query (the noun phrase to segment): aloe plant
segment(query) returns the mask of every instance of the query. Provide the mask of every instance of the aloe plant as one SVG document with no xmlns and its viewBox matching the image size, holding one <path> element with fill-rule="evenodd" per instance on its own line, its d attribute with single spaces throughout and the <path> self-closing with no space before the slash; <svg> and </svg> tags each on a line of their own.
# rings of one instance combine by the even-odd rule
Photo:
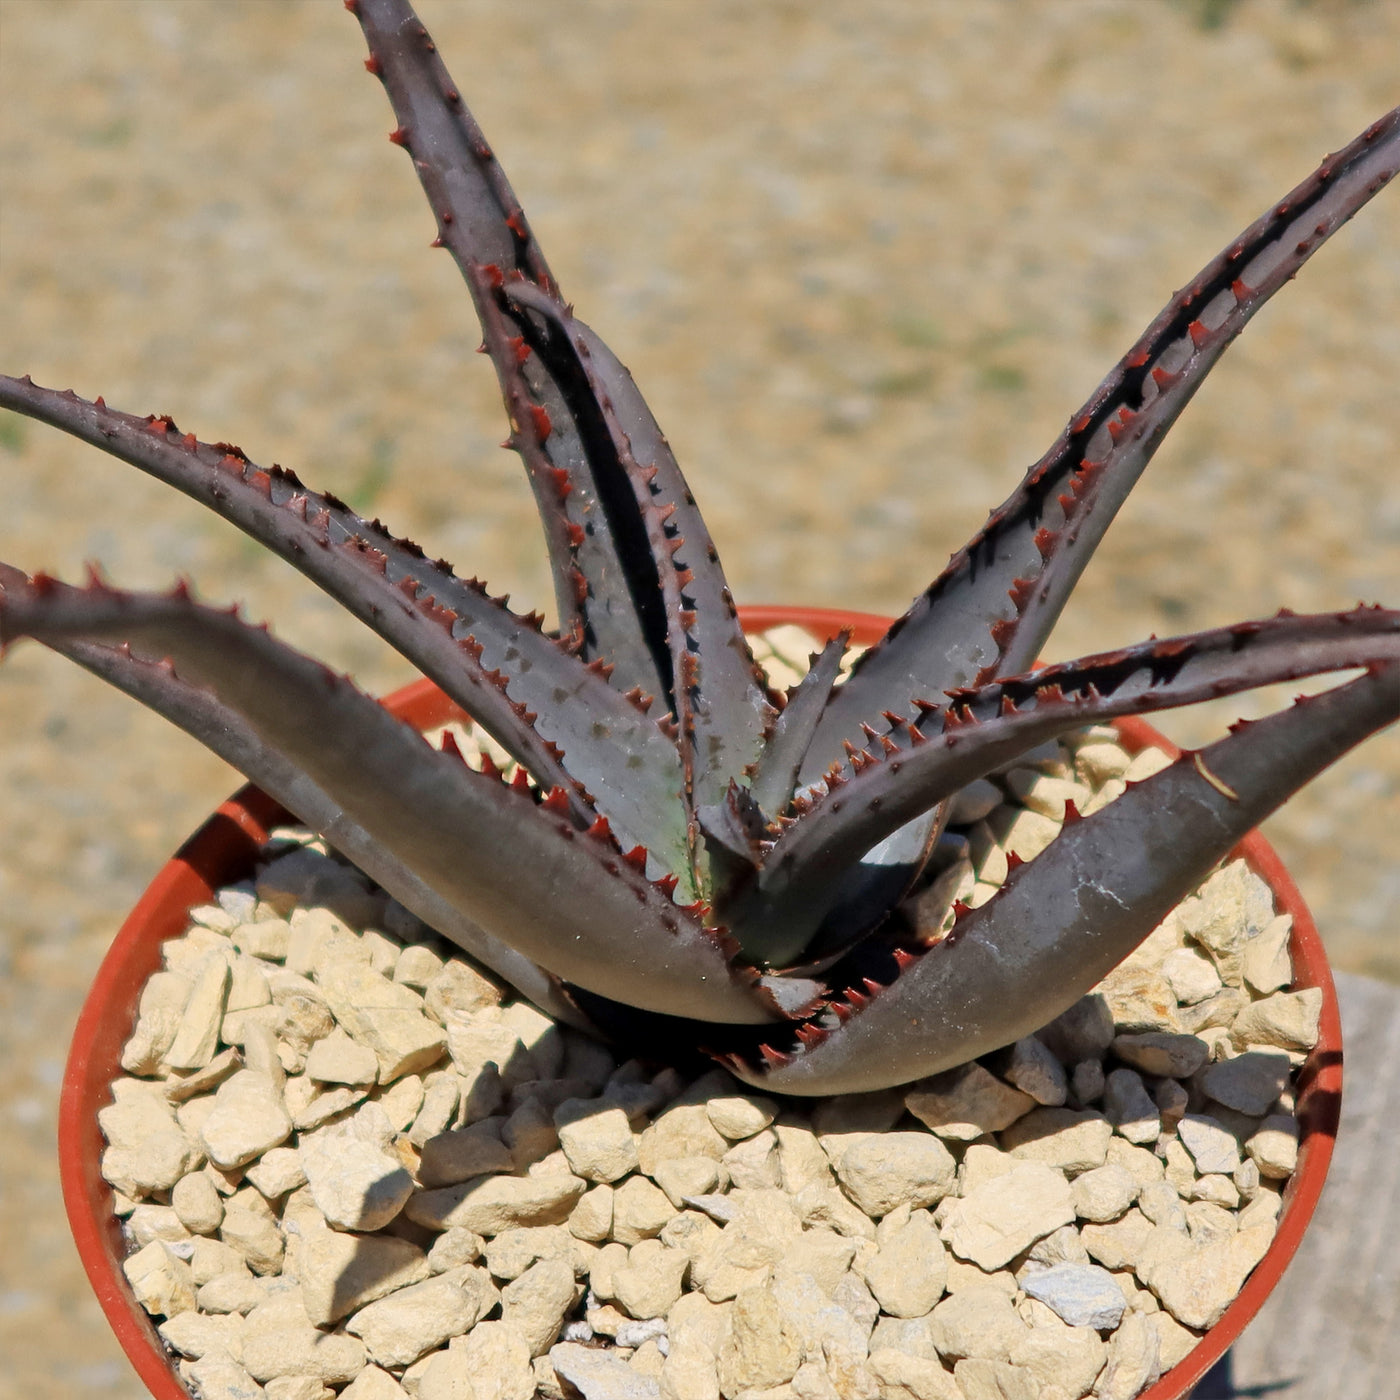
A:
<svg viewBox="0 0 1400 1400">
<path fill-rule="evenodd" d="M 159 711 L 244 771 L 416 913 L 561 1019 L 617 1036 L 670 1037 L 712 1050 L 745 1081 L 799 1095 L 867 1089 L 913 1080 L 1009 1043 L 1059 1014 L 1122 959 L 1246 832 L 1331 761 L 1400 715 L 1400 612 L 1371 606 L 1329 615 L 1276 617 L 1135 646 L 1037 670 L 1034 661 L 1101 537 L 1177 415 L 1248 319 L 1400 167 L 1400 108 L 1381 119 L 1255 222 L 1172 299 L 1006 501 L 844 679 L 845 635 L 830 641 L 787 695 L 772 692 L 754 662 L 712 542 L 665 439 L 624 366 L 567 304 L 493 154 L 407 0 L 350 0 L 399 123 L 391 138 L 410 154 L 448 248 L 468 286 L 544 528 L 559 620 L 555 632 L 279 467 L 263 471 L 236 448 L 20 379 L 0 377 L 0 403 L 81 438 L 198 499 L 307 574 L 434 681 L 516 760 L 512 775 L 431 746 L 343 677 L 238 618 L 189 595 L 120 592 L 95 575 L 79 587 L 0 564 L 0 643 L 33 636 Z M 1070 811 L 1060 836 L 977 910 L 958 906 L 946 936 L 913 924 L 904 912 L 958 791 L 1052 739 L 1088 725 L 1318 673 L 1360 670 L 1360 676 L 1184 756 L 1089 817 Z"/>
</svg>

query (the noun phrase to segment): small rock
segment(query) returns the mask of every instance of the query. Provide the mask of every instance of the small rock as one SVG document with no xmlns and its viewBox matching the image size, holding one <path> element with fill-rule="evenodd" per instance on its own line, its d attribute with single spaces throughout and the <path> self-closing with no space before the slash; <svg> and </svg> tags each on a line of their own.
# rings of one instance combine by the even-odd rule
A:
<svg viewBox="0 0 1400 1400">
<path fill-rule="evenodd" d="M 1223 1173 L 1227 1175 L 1234 1172 L 1240 1165 L 1240 1151 L 1237 1139 L 1215 1119 L 1206 1115 L 1186 1114 L 1178 1125 L 1177 1133 L 1193 1160 L 1198 1174 Z"/>
<path fill-rule="evenodd" d="M 1121 1289 L 1109 1271 L 1091 1264 L 1064 1263 L 1026 1276 L 1022 1281 L 1022 1288 L 1029 1296 L 1043 1302 L 1069 1326 L 1109 1330 L 1117 1327 L 1124 1314 L 1126 1302 Z"/>
<path fill-rule="evenodd" d="M 640 1170 L 650 1176 L 661 1161 L 681 1157 L 703 1156 L 718 1161 L 729 1148 L 729 1142 L 713 1127 L 704 1104 L 689 1104 L 672 1107 L 657 1117 L 636 1142 Z"/>
<path fill-rule="evenodd" d="M 1007 1127 L 1035 1107 L 1036 1101 L 1032 1096 L 1008 1085 L 975 1061 L 918 1082 L 905 1096 L 905 1104 L 909 1111 L 940 1137 L 961 1141 L 969 1141 Z"/>
<path fill-rule="evenodd" d="M 447 1350 L 426 1359 L 419 1374 L 417 1400 L 529 1400 L 535 1393 L 534 1377 L 528 1345 L 510 1325 L 498 1321 L 480 1324 L 464 1337 L 454 1338 Z"/>
<path fill-rule="evenodd" d="M 350 1336 L 323 1333 L 309 1324 L 298 1306 L 294 1311 L 283 1304 L 264 1304 L 249 1314 L 243 1341 L 243 1364 L 255 1380 L 264 1383 L 283 1376 L 313 1377 L 328 1385 L 343 1384 L 353 1379 L 365 1365 L 365 1349 L 360 1341 Z"/>
<path fill-rule="evenodd" d="M 171 1205 L 179 1219 L 191 1233 L 206 1235 L 214 1233 L 223 1222 L 224 1204 L 208 1175 L 202 1171 L 185 1174 L 172 1188 Z"/>
<path fill-rule="evenodd" d="M 1289 1085 L 1292 1067 L 1288 1055 L 1282 1051 L 1251 1049 L 1230 1059 L 1210 1065 L 1200 1077 L 1200 1086 L 1210 1098 L 1227 1107 L 1252 1116 L 1264 1115 Z"/>
<path fill-rule="evenodd" d="M 1115 1032 L 1114 1018 L 1105 997 L 1096 991 L 1083 997 L 1066 1011 L 1036 1032 L 1037 1036 L 1064 1065 L 1073 1065 L 1100 1057 L 1112 1042 Z"/>
<path fill-rule="evenodd" d="M 254 1187 L 245 1187 L 226 1200 L 224 1218 L 220 1230 L 220 1239 L 239 1253 L 255 1274 L 268 1275 L 280 1271 L 284 1255 L 284 1241 L 277 1219 L 268 1203 Z"/>
<path fill-rule="evenodd" d="M 566 1100 L 554 1111 L 553 1121 L 558 1133 L 558 1139 L 572 1172 L 590 1181 L 612 1183 L 636 1170 L 639 1164 L 638 1146 L 627 1116 L 621 1108 L 608 1106 L 604 1101 L 574 1098 Z"/>
<path fill-rule="evenodd" d="M 1066 1172 L 1075 1173 L 1103 1165 L 1114 1129 L 1103 1115 L 1092 1110 L 1042 1107 L 1035 1109 L 999 1135 L 1002 1148 L 1017 1159 L 1041 1162 Z"/>
<path fill-rule="evenodd" d="M 779 1187 L 781 1178 L 776 1135 L 769 1129 L 765 1129 L 748 1138 L 738 1142 L 725 1153 L 719 1164 L 720 1172 L 728 1176 L 732 1189 L 763 1189 Z"/>
<path fill-rule="evenodd" d="M 189 1265 L 173 1253 L 165 1241 L 153 1240 L 136 1253 L 122 1261 L 122 1269 L 140 1305 L 151 1315 L 172 1318 L 194 1308 L 196 1304 L 195 1288 Z"/>
<path fill-rule="evenodd" d="M 1156 1033 L 1175 1033 L 1180 1031 L 1176 994 L 1159 970 L 1130 961 L 1121 964 L 1099 983 L 1097 990 L 1105 999 L 1118 1032 L 1141 1034 Z"/>
<path fill-rule="evenodd" d="M 1089 1256 L 1111 1271 L 1133 1268 L 1144 1244 L 1155 1226 L 1138 1207 L 1132 1207 L 1119 1220 L 1102 1224 L 1089 1223 L 1081 1228 L 1080 1238 Z M 1180 1213 L 1180 1202 L 1172 1191 L 1172 1197 Z M 1182 1213 L 1182 1229 L 1186 1228 Z"/>
<path fill-rule="evenodd" d="M 549 1351 L 549 1360 L 555 1371 L 587 1400 L 658 1400 L 662 1390 L 656 1380 L 639 1374 L 615 1355 L 573 1343 L 559 1343 Z M 421 1400 L 432 1400 L 427 1395 Z"/>
<path fill-rule="evenodd" d="M 878 1252 L 864 1267 L 865 1281 L 886 1315 L 899 1318 L 915 1318 L 927 1314 L 943 1294 L 947 1273 L 947 1253 L 932 1220 L 925 1212 L 918 1212 L 904 1225 L 881 1240 Z"/>
<path fill-rule="evenodd" d="M 1077 1106 L 1083 1107 L 1098 1101 L 1105 1091 L 1106 1083 L 1103 1062 L 1097 1058 L 1079 1061 L 1073 1068 L 1070 1088 L 1071 1096 L 1068 1101 Z"/>
<path fill-rule="evenodd" d="M 1064 1066 L 1038 1037 L 1030 1036 L 1017 1041 L 1012 1047 L 1010 1062 L 1005 1072 L 1006 1079 L 1018 1089 L 1027 1094 L 1039 1104 L 1052 1107 L 1063 1105 L 1068 1098 L 1068 1082 Z"/>
<path fill-rule="evenodd" d="M 1213 962 L 1192 948 L 1178 948 L 1168 953 L 1162 963 L 1162 974 L 1167 980 L 1180 1003 L 1184 1005 L 1194 1005 L 1214 995 L 1222 989 L 1221 978 Z"/>
<path fill-rule="evenodd" d="M 548 1350 L 558 1337 L 566 1315 L 573 1307 L 578 1296 L 573 1269 L 563 1259 L 545 1259 L 538 1260 L 501 1291 L 502 1320 L 516 1330 L 526 1341 L 532 1356 L 539 1356 Z"/>
<path fill-rule="evenodd" d="M 407 986 L 392 982 L 366 964 L 337 962 L 322 968 L 318 984 L 338 1022 L 354 1040 L 372 1050 L 377 1058 L 379 1083 L 387 1084 L 405 1074 L 426 1070 L 438 1061 L 447 1045 L 443 1028 L 423 1014 L 423 1000 Z"/>
<path fill-rule="evenodd" d="M 443 970 L 444 960 L 431 948 L 422 943 L 405 946 L 398 955 L 393 974 L 393 980 L 408 986 L 423 994 Z M 453 966 L 466 968 L 467 964 L 454 960 Z M 427 1006 L 425 997 L 425 1010 L 432 1014 L 431 1008 Z"/>
<path fill-rule="evenodd" d="M 669 1159 L 658 1165 L 654 1178 L 677 1210 L 683 1209 L 687 1200 L 714 1192 L 720 1181 L 720 1166 L 714 1160 L 702 1157 Z"/>
<path fill-rule="evenodd" d="M 1251 1161 L 1256 1164 L 1260 1176 L 1276 1180 L 1287 1179 L 1296 1168 L 1298 1149 L 1298 1123 L 1292 1115 L 1274 1115 L 1264 1119 L 1257 1131 L 1245 1142 L 1245 1149 Z"/>
<path fill-rule="evenodd" d="M 250 1164 L 244 1176 L 270 1202 L 307 1184 L 298 1150 L 291 1147 L 275 1147 Z"/>
<path fill-rule="evenodd" d="M 1208 1060 L 1209 1048 L 1205 1041 L 1193 1035 L 1159 1032 L 1138 1033 L 1115 1036 L 1112 1046 L 1114 1053 L 1127 1064 L 1145 1073 L 1184 1079 L 1195 1073 Z"/>
<path fill-rule="evenodd" d="M 581 1177 L 561 1173 L 549 1176 L 512 1177 L 484 1176 L 450 1187 L 414 1192 L 405 1207 L 405 1215 L 416 1223 L 438 1231 L 459 1226 L 488 1237 L 516 1225 L 560 1224 L 566 1221 L 587 1186 Z"/>
<path fill-rule="evenodd" d="M 345 1331 L 362 1338 L 371 1360 L 386 1367 L 405 1366 L 471 1328 L 496 1304 L 500 1296 L 485 1271 L 468 1265 L 461 1270 L 438 1276 L 400 1289 L 357 1310 L 345 1325 Z"/>
<path fill-rule="evenodd" d="M 683 1278 L 690 1263 L 690 1257 L 681 1250 L 668 1247 L 657 1239 L 646 1239 L 635 1244 L 629 1252 L 626 1263 L 613 1273 L 613 1294 L 619 1304 L 635 1319 L 651 1319 L 665 1316 L 681 1296 Z"/>
<path fill-rule="evenodd" d="M 393 1376 L 376 1366 L 368 1364 L 340 1394 L 339 1400 L 408 1400 L 408 1394 Z"/>
<path fill-rule="evenodd" d="M 467 1014 L 499 1005 L 502 1000 L 502 991 L 497 985 L 468 963 L 455 958 L 442 965 L 423 988 L 423 1005 L 427 1015 L 444 1026 L 451 1012 Z M 405 978 L 397 977 L 397 970 L 395 980 L 414 985 Z"/>
<path fill-rule="evenodd" d="M 956 1170 L 954 1159 L 941 1142 L 930 1134 L 913 1132 L 888 1132 L 855 1144 L 845 1151 L 835 1169 L 848 1196 L 869 1216 L 876 1219 L 903 1203 L 915 1208 L 936 1204 L 953 1188 Z"/>
<path fill-rule="evenodd" d="M 327 1326 L 374 1301 L 401 1288 L 428 1278 L 430 1272 L 429 1263 L 422 1250 L 407 1240 L 381 1235 L 357 1235 L 323 1228 L 302 1231 L 296 1260 L 303 1305 L 312 1325 Z"/>
<path fill-rule="evenodd" d="M 369 1104 L 351 1119 L 301 1136 L 298 1149 L 311 1194 L 328 1223 L 346 1230 L 371 1231 L 381 1228 L 397 1215 L 414 1190 L 413 1180 L 400 1158 L 391 1150 L 392 1129 L 376 1105 Z"/>
<path fill-rule="evenodd" d="M 1161 1130 L 1160 1116 L 1140 1077 L 1134 1070 L 1122 1068 L 1113 1071 L 1106 1077 L 1104 1093 L 1104 1112 L 1119 1134 L 1130 1142 L 1141 1145 L 1155 1143 Z"/>
<path fill-rule="evenodd" d="M 597 1243 L 607 1239 L 611 1235 L 613 1214 L 613 1188 L 606 1184 L 601 1184 L 585 1192 L 575 1205 L 567 1221 L 569 1231 L 576 1238 L 584 1241 Z"/>
<path fill-rule="evenodd" d="M 1145 1243 L 1135 1268 L 1139 1278 L 1151 1289 L 1166 1310 L 1187 1327 L 1202 1328 L 1212 1326 L 1239 1291 L 1245 1279 L 1265 1253 L 1274 1233 L 1271 1227 L 1254 1227 L 1200 1245 L 1170 1227 L 1156 1226 Z"/>
<path fill-rule="evenodd" d="M 1134 1204 L 1141 1190 L 1141 1183 L 1122 1165 L 1107 1163 L 1103 1166 L 1081 1174 L 1071 1183 L 1072 1197 L 1077 1218 L 1094 1223 L 1105 1223 L 1119 1218 Z"/>
<path fill-rule="evenodd" d="M 929 1326 L 933 1342 L 940 1356 L 950 1362 L 976 1356 L 1006 1361 L 1012 1349 L 1026 1334 L 1027 1328 L 1017 1315 L 1010 1297 L 999 1288 L 988 1285 L 979 1285 L 950 1295 L 937 1305 L 929 1315 Z"/>
<path fill-rule="evenodd" d="M 631 1176 L 614 1190 L 612 1238 L 625 1245 L 633 1245 L 644 1239 L 655 1237 L 677 1212 L 664 1193 L 649 1180 L 641 1176 Z"/>
<path fill-rule="evenodd" d="M 1241 1011 L 1230 1028 L 1231 1037 L 1236 1047 L 1267 1046 L 1296 1051 L 1307 1051 L 1316 1044 L 1322 1003 L 1322 989 L 1314 987 L 1295 992 L 1279 992 L 1251 1003 Z"/>
<path fill-rule="evenodd" d="M 1254 992 L 1262 996 L 1286 988 L 1293 980 L 1292 960 L 1290 955 L 1291 915 L 1283 914 L 1273 919 L 1245 948 L 1241 967 L 1243 979 Z"/>
<path fill-rule="evenodd" d="M 897 1349 L 871 1349 L 869 1367 L 883 1388 L 881 1394 L 888 1393 L 892 1400 L 903 1400 L 907 1396 L 917 1400 L 965 1400 L 965 1396 L 950 1373 L 935 1359 L 912 1355 Z"/>
<path fill-rule="evenodd" d="M 1097 1400 L 1132 1400 L 1162 1373 L 1163 1367 L 1160 1351 L 1160 1334 L 1154 1317 L 1138 1312 L 1130 1312 L 1109 1341 L 1106 1365 L 1095 1386 Z"/>
<path fill-rule="evenodd" d="M 777 1115 L 777 1107 L 773 1100 L 757 1095 L 733 1095 L 708 1099 L 706 1110 L 712 1124 L 729 1141 L 738 1141 L 749 1138 L 771 1125 Z"/>
<path fill-rule="evenodd" d="M 174 1069 L 196 1069 L 207 1065 L 213 1058 L 218 1047 L 219 1033 L 232 974 L 227 954 L 221 951 L 210 955 L 196 976 L 175 1036 L 164 1057 L 165 1063 Z"/>
<path fill-rule="evenodd" d="M 950 1203 L 943 1224 L 943 1236 L 954 1253 L 988 1271 L 998 1269 L 1041 1237 L 1075 1220 L 1071 1189 L 1063 1173 L 1039 1161 L 1021 1161 L 1006 1172 Z"/>
<path fill-rule="evenodd" d="M 192 1363 L 185 1374 L 202 1400 L 261 1400 L 268 1394 L 239 1363 L 226 1354 L 215 1353 L 202 1360 Z"/>
<path fill-rule="evenodd" d="M 236 1073 L 220 1085 L 215 1095 L 213 1108 L 204 1122 L 200 1135 L 210 1159 L 215 1165 L 227 1169 L 243 1166 L 270 1149 L 279 1145 L 291 1135 L 293 1124 L 285 1105 L 281 1088 L 272 1075 L 251 1068 Z"/>
<path fill-rule="evenodd" d="M 378 1069 L 378 1058 L 373 1049 L 354 1041 L 338 1027 L 314 1044 L 307 1055 L 305 1071 L 310 1077 L 320 1082 L 353 1085 L 373 1085 L 376 1081 Z"/>
<path fill-rule="evenodd" d="M 98 1111 L 98 1121 L 109 1144 L 102 1154 L 101 1172 L 108 1182 L 131 1197 L 140 1197 L 171 1189 L 178 1180 L 199 1165 L 204 1154 L 180 1126 L 171 1107 L 156 1086 L 133 1080 L 119 1080 L 111 1086 L 116 1102 Z"/>
<path fill-rule="evenodd" d="M 175 1351 L 185 1358 L 198 1359 L 210 1352 L 224 1351 L 236 1361 L 241 1355 L 241 1345 L 245 1322 L 241 1315 L 204 1315 L 192 1309 L 180 1313 L 161 1324 L 157 1329 L 163 1340 Z"/>
<path fill-rule="evenodd" d="M 482 1120 L 465 1128 L 441 1132 L 427 1139 L 422 1145 L 418 1176 L 422 1187 L 432 1188 L 456 1184 L 481 1175 L 511 1172 L 514 1168 L 513 1154 L 500 1137 L 502 1119 L 495 1117 Z"/>
<path fill-rule="evenodd" d="M 730 1316 L 730 1329 L 718 1352 L 718 1375 L 722 1392 L 730 1395 L 746 1389 L 779 1385 L 791 1379 L 802 1361 L 802 1349 L 790 1319 L 786 1318 L 772 1292 L 764 1288 L 751 1288 L 736 1296 Z"/>
</svg>

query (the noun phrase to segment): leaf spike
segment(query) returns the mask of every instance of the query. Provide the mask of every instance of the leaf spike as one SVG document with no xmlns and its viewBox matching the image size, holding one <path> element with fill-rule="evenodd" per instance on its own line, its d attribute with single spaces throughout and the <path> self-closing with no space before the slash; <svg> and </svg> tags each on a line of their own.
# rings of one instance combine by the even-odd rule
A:
<svg viewBox="0 0 1400 1400">
<path fill-rule="evenodd" d="M 450 729 L 443 729 L 440 740 L 440 751 L 456 758 L 465 764 L 465 757 L 462 752 L 453 733 Z"/>
<path fill-rule="evenodd" d="M 606 817 L 600 815 L 587 829 L 586 834 L 597 840 L 610 842 L 612 838 L 611 826 Z"/>
<path fill-rule="evenodd" d="M 772 1068 L 780 1068 L 792 1062 L 793 1056 L 780 1051 L 764 1043 L 759 1046 L 759 1050 L 766 1064 Z"/>
<path fill-rule="evenodd" d="M 645 872 L 648 858 L 648 853 L 645 846 L 638 844 L 623 853 L 624 861 L 639 871 Z"/>
<path fill-rule="evenodd" d="M 569 795 L 563 787 L 555 786 L 545 795 L 540 805 L 544 809 L 559 815 L 566 815 L 570 809 Z"/>
<path fill-rule="evenodd" d="M 518 765 L 510 781 L 510 785 L 513 790 L 519 793 L 529 793 L 531 789 L 528 774 L 523 767 Z"/>
<path fill-rule="evenodd" d="M 1024 859 L 1016 851 L 1008 849 L 1006 853 L 1008 872 L 1015 870 L 1025 863 Z"/>
</svg>

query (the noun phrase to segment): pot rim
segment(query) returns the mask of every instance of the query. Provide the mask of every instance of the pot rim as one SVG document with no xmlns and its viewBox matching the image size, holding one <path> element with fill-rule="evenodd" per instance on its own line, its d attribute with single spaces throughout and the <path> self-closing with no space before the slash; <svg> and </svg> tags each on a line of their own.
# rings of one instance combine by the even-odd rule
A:
<svg viewBox="0 0 1400 1400">
<path fill-rule="evenodd" d="M 96 1113 L 111 1102 L 110 1082 L 120 1075 L 120 1054 L 134 1024 L 140 989 L 160 964 L 161 943 L 184 932 L 188 908 L 209 901 L 217 888 L 243 876 L 272 828 L 288 814 L 250 783 L 225 800 L 158 872 L 120 928 L 96 974 L 74 1030 L 61 1091 L 58 1138 L 61 1187 L 71 1230 L 90 1284 L 122 1349 L 155 1400 L 190 1400 L 152 1320 L 135 1299 L 121 1268 L 126 1251 L 110 1188 L 99 1172 L 103 1143 Z M 1227 1309 L 1186 1357 L 1140 1394 L 1137 1400 L 1181 1400 L 1230 1347 L 1273 1290 L 1297 1249 L 1320 1196 L 1335 1145 L 1342 1083 L 1341 1023 L 1335 988 L 1320 936 L 1301 894 L 1272 847 L 1254 830 L 1234 849 L 1271 888 L 1280 908 L 1293 916 L 1291 943 L 1296 987 L 1319 987 L 1323 996 L 1318 1042 L 1300 1072 L 1297 1111 L 1301 1131 L 1297 1166 L 1285 1189 L 1277 1232 L 1266 1254 Z M 857 644 L 869 644 L 885 632 L 891 620 L 875 614 L 835 609 L 762 604 L 738 609 L 750 633 L 796 623 L 826 639 L 849 627 Z M 418 680 L 386 697 L 383 703 L 402 719 L 424 728 L 461 714 L 429 680 Z M 1129 750 L 1155 746 L 1176 757 L 1182 750 L 1142 720 L 1132 716 L 1114 723 Z"/>
</svg>

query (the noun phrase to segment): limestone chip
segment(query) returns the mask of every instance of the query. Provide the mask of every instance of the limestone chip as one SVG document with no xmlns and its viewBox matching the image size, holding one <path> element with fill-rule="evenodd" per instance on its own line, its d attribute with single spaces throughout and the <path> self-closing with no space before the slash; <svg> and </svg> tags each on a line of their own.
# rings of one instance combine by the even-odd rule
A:
<svg viewBox="0 0 1400 1400">
<path fill-rule="evenodd" d="M 363 963 L 335 961 L 319 969 L 318 984 L 338 1022 L 352 1039 L 376 1053 L 379 1082 L 386 1084 L 405 1074 L 428 1069 L 440 1058 L 447 1041 L 442 1028 L 422 1013 L 423 1000 L 407 986 L 395 983 Z"/>
<path fill-rule="evenodd" d="M 152 1316 L 174 1317 L 196 1307 L 195 1288 L 189 1265 L 175 1255 L 164 1241 L 154 1240 L 122 1262 L 123 1271 L 139 1303 Z"/>
<path fill-rule="evenodd" d="M 311 1193 L 327 1222 L 344 1230 L 370 1231 L 383 1227 L 397 1215 L 414 1190 L 413 1178 L 390 1146 L 394 1132 L 376 1104 L 369 1104 L 351 1119 L 301 1136 L 298 1149 Z"/>
<path fill-rule="evenodd" d="M 426 1279 L 430 1272 L 428 1260 L 421 1249 L 410 1241 L 390 1236 L 345 1233 L 322 1227 L 301 1230 L 297 1254 L 297 1267 L 303 1305 L 310 1321 L 317 1326 L 326 1326 L 372 1302 L 403 1287 Z"/>
<path fill-rule="evenodd" d="M 536 1262 L 501 1291 L 502 1320 L 517 1331 L 526 1342 L 532 1356 L 539 1356 L 549 1349 L 558 1337 L 566 1315 L 572 1308 L 578 1296 L 573 1269 L 563 1259 L 547 1258 Z"/>
<path fill-rule="evenodd" d="M 1113 1130 L 1106 1118 L 1095 1110 L 1041 1107 L 1033 1110 L 1000 1134 L 1000 1142 L 1003 1149 L 1019 1160 L 1039 1162 L 1069 1173 L 1081 1172 L 1104 1164 Z"/>
<path fill-rule="evenodd" d="M 220 1167 L 228 1169 L 244 1166 L 270 1149 L 283 1143 L 291 1134 L 293 1125 L 284 1101 L 282 1087 L 271 1074 L 252 1069 L 243 1069 L 218 1086 L 212 1108 L 201 1127 L 200 1136 L 211 1161 Z"/>
<path fill-rule="evenodd" d="M 482 1176 L 454 1186 L 415 1192 L 404 1207 L 407 1218 L 430 1229 L 441 1230 L 459 1226 L 488 1237 L 516 1225 L 556 1224 L 565 1222 L 587 1187 L 582 1178 L 558 1172 L 554 1175 L 521 1177 Z"/>
<path fill-rule="evenodd" d="M 471 1328 L 496 1304 L 500 1296 L 484 1270 L 467 1266 L 397 1290 L 357 1310 L 345 1325 L 348 1332 L 363 1339 L 369 1358 L 383 1367 L 405 1366 Z"/>
<path fill-rule="evenodd" d="M 1095 1388 L 1097 1400 L 1132 1400 L 1162 1373 L 1159 1331 L 1153 1318 L 1139 1312 L 1130 1312 L 1110 1340 L 1106 1364 Z"/>
<path fill-rule="evenodd" d="M 555 1109 L 553 1120 L 558 1133 L 558 1139 L 572 1172 L 590 1181 L 612 1183 L 636 1170 L 639 1164 L 638 1146 L 626 1114 L 621 1108 L 608 1106 L 595 1100 L 573 1098 L 566 1100 Z"/>
<path fill-rule="evenodd" d="M 1286 1053 L 1276 1050 L 1252 1049 L 1226 1060 L 1210 1065 L 1200 1077 L 1200 1086 L 1208 1096 L 1224 1106 L 1249 1115 L 1260 1116 L 1268 1112 L 1289 1085 L 1291 1073 L 1291 1063 Z"/>
<path fill-rule="evenodd" d="M 953 1189 L 956 1165 L 951 1154 L 937 1138 L 928 1133 L 895 1131 L 866 1139 L 849 1147 L 835 1166 L 842 1187 L 866 1215 L 877 1219 L 903 1203 L 917 1208 L 937 1203 Z"/>
<path fill-rule="evenodd" d="M 1009 1358 L 1012 1348 L 1023 1339 L 1028 1329 L 1017 1315 L 1010 1298 L 999 1288 L 989 1285 L 980 1285 L 951 1294 L 937 1305 L 929 1315 L 930 1334 L 937 1352 L 948 1362 L 978 1355 L 1004 1361 Z"/>
<path fill-rule="evenodd" d="M 899 1318 L 920 1318 L 930 1311 L 943 1294 L 947 1273 L 947 1253 L 931 1218 L 923 1211 L 910 1215 L 908 1222 L 881 1239 L 878 1252 L 865 1266 L 864 1279 L 885 1314 Z"/>
<path fill-rule="evenodd" d="M 691 1258 L 682 1250 L 668 1247 L 659 1240 L 647 1239 L 634 1245 L 628 1253 L 627 1262 L 615 1270 L 613 1276 L 613 1294 L 619 1304 L 635 1319 L 664 1317 L 681 1297 L 683 1280 Z"/>
<path fill-rule="evenodd" d="M 1291 1051 L 1307 1051 L 1317 1042 L 1322 999 L 1321 988 L 1312 987 L 1295 992 L 1279 992 L 1251 1003 L 1241 1011 L 1230 1028 L 1233 1042 L 1240 1050 L 1250 1046 L 1269 1046 Z"/>
<path fill-rule="evenodd" d="M 975 1061 L 919 1082 L 904 1097 L 909 1111 L 940 1137 L 961 1141 L 968 1141 L 1007 1128 L 1037 1104 L 1032 1096 L 1003 1082 Z"/>
</svg>

